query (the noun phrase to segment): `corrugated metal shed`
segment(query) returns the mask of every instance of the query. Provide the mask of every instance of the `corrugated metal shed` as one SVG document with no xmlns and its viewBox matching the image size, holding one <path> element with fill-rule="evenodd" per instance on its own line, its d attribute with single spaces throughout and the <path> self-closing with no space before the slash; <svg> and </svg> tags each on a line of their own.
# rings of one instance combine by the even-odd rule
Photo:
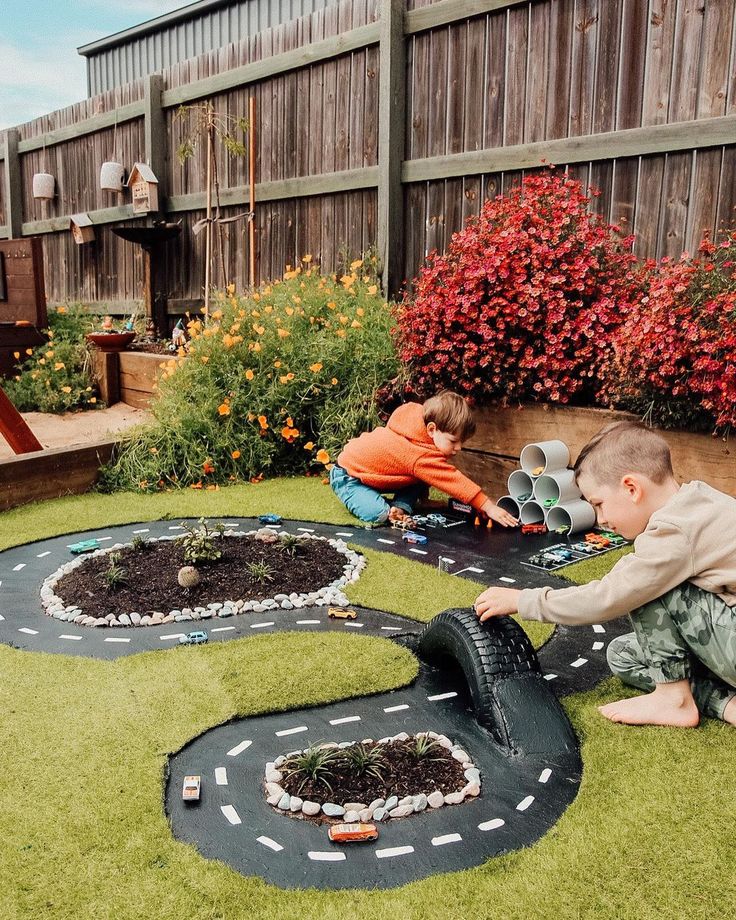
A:
<svg viewBox="0 0 736 920">
<path fill-rule="evenodd" d="M 333 4 L 337 0 L 201 0 L 134 27 L 80 47 L 77 52 L 87 58 L 88 94 L 94 96 L 208 51 L 217 49 L 269 28 Z"/>
</svg>

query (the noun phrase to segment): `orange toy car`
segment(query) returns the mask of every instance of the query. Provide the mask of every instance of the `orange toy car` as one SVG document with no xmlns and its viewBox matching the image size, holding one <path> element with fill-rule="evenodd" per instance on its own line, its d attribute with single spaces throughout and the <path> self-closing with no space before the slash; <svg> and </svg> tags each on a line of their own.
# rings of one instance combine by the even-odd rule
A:
<svg viewBox="0 0 736 920">
<path fill-rule="evenodd" d="M 602 547 L 607 547 L 611 545 L 611 542 L 608 538 L 596 533 L 589 533 L 585 535 L 585 540 L 589 543 Z"/>
<path fill-rule="evenodd" d="M 331 826 L 328 831 L 328 837 L 332 842 L 341 843 L 359 842 L 372 841 L 378 839 L 378 831 L 375 824 L 363 823 L 346 823 Z"/>
</svg>

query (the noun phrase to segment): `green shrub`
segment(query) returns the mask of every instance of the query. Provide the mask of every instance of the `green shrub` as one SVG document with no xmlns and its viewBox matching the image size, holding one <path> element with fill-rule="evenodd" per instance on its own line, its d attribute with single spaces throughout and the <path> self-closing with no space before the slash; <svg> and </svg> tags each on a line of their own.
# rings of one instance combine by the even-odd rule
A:
<svg viewBox="0 0 736 920">
<path fill-rule="evenodd" d="M 222 557 L 222 548 L 216 545 L 217 538 L 221 537 L 224 530 L 224 524 L 220 523 L 213 529 L 209 528 L 204 518 L 200 518 L 197 526 L 190 525 L 186 521 L 182 521 L 182 525 L 187 532 L 180 540 L 184 549 L 183 556 L 185 562 L 191 565 L 216 561 Z"/>
<path fill-rule="evenodd" d="M 76 409 L 96 408 L 101 406 L 92 380 L 88 353 L 85 343 L 85 334 L 93 329 L 95 318 L 85 313 L 80 304 L 70 308 L 61 307 L 49 313 L 49 328 L 43 331 L 49 342 L 33 349 L 13 353 L 19 362 L 18 373 L 4 383 L 5 392 L 18 410 L 24 412 L 35 411 L 51 413 L 60 413 Z"/>
<path fill-rule="evenodd" d="M 304 258 L 304 264 L 249 295 L 237 296 L 232 289 L 214 294 L 212 316 L 189 321 L 189 353 L 166 360 L 152 411 L 156 422 L 134 433 L 104 475 L 104 487 L 155 489 L 183 486 L 215 488 L 218 483 L 263 476 L 322 470 L 349 438 L 379 423 L 374 401 L 375 388 L 397 373 L 398 363 L 391 339 L 392 311 L 381 297 L 372 264 L 357 259 L 341 277 L 323 275 Z"/>
</svg>

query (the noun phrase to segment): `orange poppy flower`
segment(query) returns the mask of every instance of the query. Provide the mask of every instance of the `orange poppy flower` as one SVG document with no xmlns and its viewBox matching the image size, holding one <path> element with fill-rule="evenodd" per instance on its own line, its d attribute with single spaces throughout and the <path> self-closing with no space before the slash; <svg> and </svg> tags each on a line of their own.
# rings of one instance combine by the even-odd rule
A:
<svg viewBox="0 0 736 920">
<path fill-rule="evenodd" d="M 215 468 L 210 457 L 202 464 L 203 471 L 205 475 L 209 474 L 214 472 Z"/>
<path fill-rule="evenodd" d="M 326 464 L 330 462 L 330 456 L 328 452 L 324 449 L 320 449 L 316 455 L 316 460 L 322 464 Z"/>
</svg>

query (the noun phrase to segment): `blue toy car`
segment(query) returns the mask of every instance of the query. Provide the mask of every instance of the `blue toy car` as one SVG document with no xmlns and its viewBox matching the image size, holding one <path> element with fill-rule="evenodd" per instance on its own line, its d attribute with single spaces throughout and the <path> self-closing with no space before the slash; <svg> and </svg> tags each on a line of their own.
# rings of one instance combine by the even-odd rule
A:
<svg viewBox="0 0 736 920">
<path fill-rule="evenodd" d="M 273 513 L 268 513 L 259 516 L 258 519 L 260 523 L 265 524 L 278 524 L 282 523 L 283 519 L 280 515 Z"/>
<path fill-rule="evenodd" d="M 208 642 L 208 633 L 204 629 L 199 631 L 193 631 L 179 638 L 179 644 L 185 645 L 202 644 Z"/>
<path fill-rule="evenodd" d="M 411 531 L 408 531 L 402 534 L 402 540 L 408 543 L 422 545 L 428 543 L 428 537 L 424 535 Z"/>
<path fill-rule="evenodd" d="M 100 549 L 100 543 L 95 539 L 90 539 L 88 540 L 78 542 L 69 546 L 69 550 L 74 554 L 79 554 L 96 551 L 96 550 Z"/>
</svg>

